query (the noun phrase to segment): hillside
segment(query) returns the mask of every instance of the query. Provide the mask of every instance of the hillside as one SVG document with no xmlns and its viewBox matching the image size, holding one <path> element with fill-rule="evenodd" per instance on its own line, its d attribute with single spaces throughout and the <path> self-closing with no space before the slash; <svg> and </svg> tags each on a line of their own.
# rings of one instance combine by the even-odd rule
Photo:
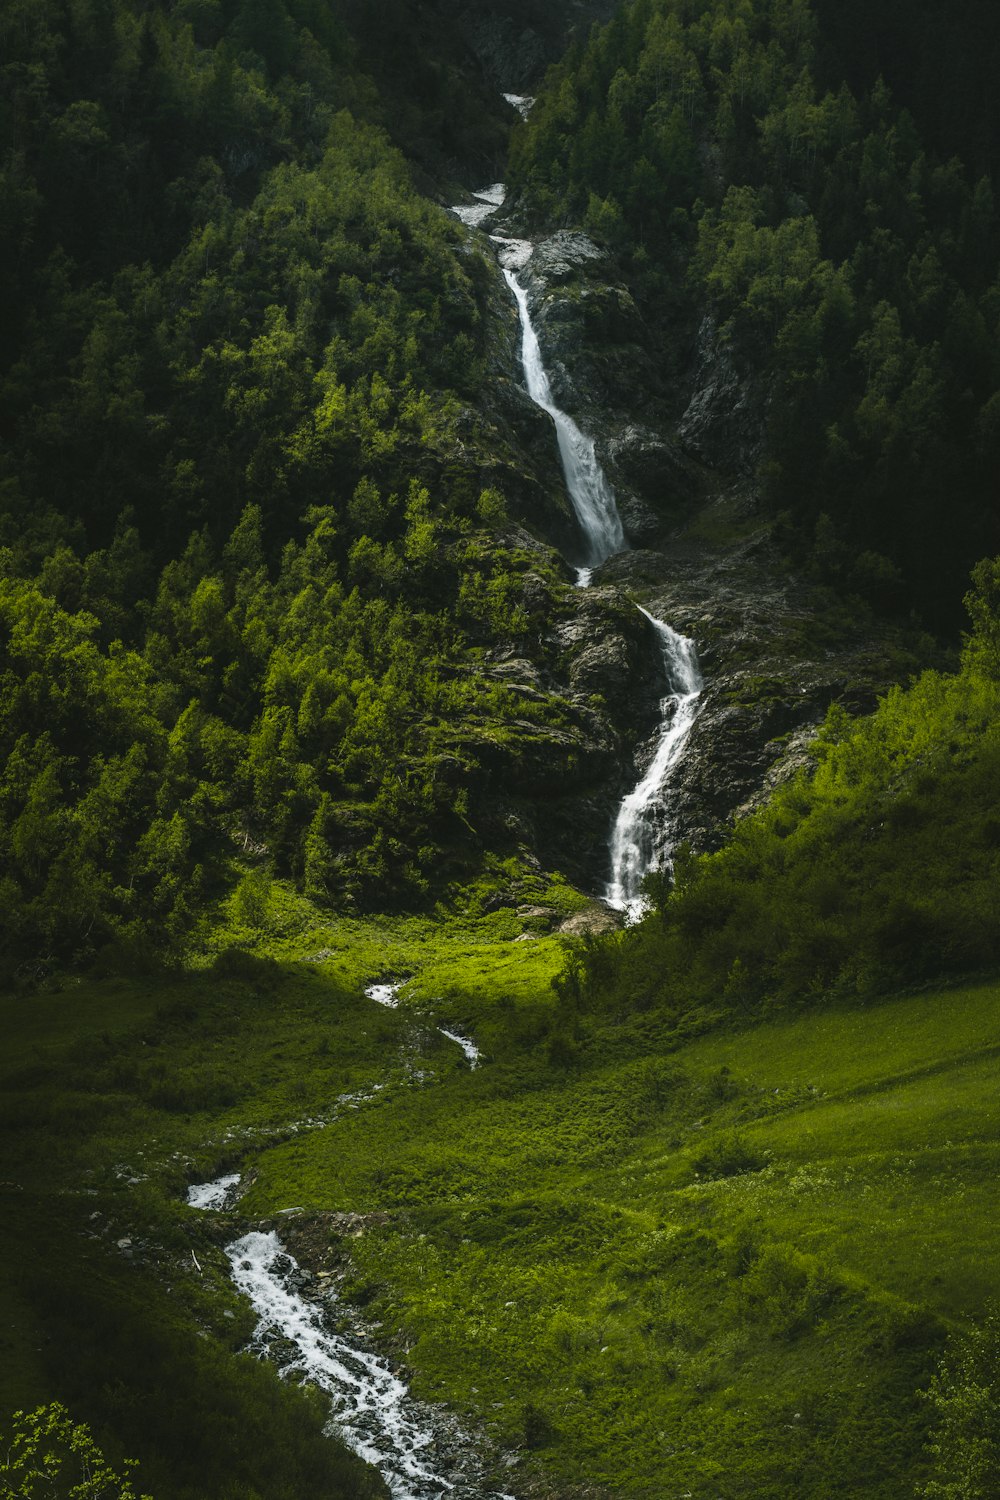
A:
<svg viewBox="0 0 1000 1500">
<path fill-rule="evenodd" d="M 0 1011 L 0 1497 L 48 1493 L 85 1500 L 625 1500 L 990 1499 L 1000 1491 L 996 1079 L 1000 1040 L 1000 599 L 997 126 L 992 86 L 1000 29 L 989 5 L 801 0 L 501 0 L 12 0 L 0 16 Z M 34 1441 L 60 1442 L 62 1406 L 89 1430 L 52 1482 L 29 1473 Z"/>
<path fill-rule="evenodd" d="M 979 5 L 955 7 L 944 22 L 934 7 L 792 5 L 765 1 L 737 8 L 641 0 L 569 54 L 512 143 L 510 176 L 529 226 L 577 222 L 618 254 L 647 326 L 662 421 L 705 461 L 752 474 L 764 508 L 784 530 L 787 553 L 843 593 L 859 596 L 881 611 L 912 609 L 935 628 L 954 627 L 964 581 L 977 559 L 997 549 L 994 441 L 997 220 L 993 186 L 995 123 L 983 88 L 942 89 L 940 68 L 986 67 L 998 44 L 996 17 Z"/>
</svg>

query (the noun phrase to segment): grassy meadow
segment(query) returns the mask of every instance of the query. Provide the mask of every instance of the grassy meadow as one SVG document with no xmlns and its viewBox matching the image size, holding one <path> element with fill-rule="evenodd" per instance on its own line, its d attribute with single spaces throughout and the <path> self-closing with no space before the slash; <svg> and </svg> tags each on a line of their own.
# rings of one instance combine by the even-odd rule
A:
<svg viewBox="0 0 1000 1500">
<path fill-rule="evenodd" d="M 91 1424 L 109 1449 L 139 1456 L 142 1487 L 165 1497 L 380 1493 L 348 1456 L 321 1437 L 321 1405 L 242 1354 L 253 1318 L 228 1286 L 219 1230 L 183 1202 L 186 1183 L 240 1167 L 250 1184 L 239 1213 L 253 1221 L 293 1208 L 313 1259 L 345 1273 L 344 1292 L 375 1323 L 420 1394 L 448 1402 L 521 1458 L 509 1481 L 528 1495 L 911 1496 L 925 1469 L 926 1389 L 950 1331 L 976 1321 L 1000 1287 L 995 1214 L 1000 986 L 984 982 L 702 1033 L 653 1014 L 586 1021 L 567 1049 L 552 980 L 565 962 L 564 940 L 538 933 L 538 916 L 488 906 L 474 890 L 445 919 L 326 919 L 283 885 L 273 886 L 261 927 L 240 927 L 232 914 L 205 937 L 196 968 L 171 975 L 97 978 L 5 1002 L 3 1262 L 17 1268 L 3 1294 L 2 1410 L 57 1396 Z M 277 1456 L 264 1475 L 240 1444 L 248 1420 L 263 1427 Z M 373 1214 L 363 1233 L 341 1238 L 325 1210 Z M 403 984 L 395 1010 L 364 997 L 373 979 Z M 438 1025 L 474 1039 L 484 1055 L 474 1071 Z"/>
</svg>

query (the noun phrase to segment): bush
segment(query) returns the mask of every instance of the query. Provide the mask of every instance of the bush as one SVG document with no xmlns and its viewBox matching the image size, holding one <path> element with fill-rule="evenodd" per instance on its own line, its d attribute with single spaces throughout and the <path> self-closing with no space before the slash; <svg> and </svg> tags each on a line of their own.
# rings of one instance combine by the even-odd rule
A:
<svg viewBox="0 0 1000 1500">
<path fill-rule="evenodd" d="M 693 1159 L 693 1166 L 698 1176 L 709 1179 L 727 1178 L 762 1170 L 770 1163 L 771 1153 L 748 1142 L 746 1138 L 736 1133 L 727 1133 L 711 1143 L 703 1152 Z"/>
<path fill-rule="evenodd" d="M 18 1411 L 13 1414 L 13 1427 L 9 1436 L 0 1437 L 0 1500 L 34 1500 L 39 1497 L 69 1494 L 75 1500 L 137 1500 L 128 1473 L 138 1466 L 135 1460 L 125 1459 L 122 1473 L 116 1472 L 110 1465 L 85 1424 L 73 1422 L 65 1407 L 52 1402 L 29 1413 Z M 143 1495 L 138 1500 L 151 1500 L 151 1496 Z"/>
<path fill-rule="evenodd" d="M 917 1491 L 926 1500 L 992 1500 L 1000 1491 L 1000 1308 L 993 1304 L 981 1325 L 953 1338 L 925 1396 L 934 1416 L 934 1428 L 929 1450 L 932 1457 L 932 1476 Z"/>
</svg>

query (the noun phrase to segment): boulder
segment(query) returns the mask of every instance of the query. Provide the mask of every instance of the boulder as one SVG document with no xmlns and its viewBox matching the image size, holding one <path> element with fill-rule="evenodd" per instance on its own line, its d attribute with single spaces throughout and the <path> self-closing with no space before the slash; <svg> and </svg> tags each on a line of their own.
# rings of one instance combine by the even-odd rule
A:
<svg viewBox="0 0 1000 1500">
<path fill-rule="evenodd" d="M 595 901 L 583 909 L 574 913 L 563 921 L 557 930 L 563 936 L 582 936 L 586 934 L 599 934 L 620 930 L 623 925 L 623 919 L 621 914 L 600 902 Z"/>
</svg>

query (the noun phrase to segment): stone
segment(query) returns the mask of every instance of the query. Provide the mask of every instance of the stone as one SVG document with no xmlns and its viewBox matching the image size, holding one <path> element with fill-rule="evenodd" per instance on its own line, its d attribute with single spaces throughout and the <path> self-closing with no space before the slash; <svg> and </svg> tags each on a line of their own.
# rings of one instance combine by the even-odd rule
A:
<svg viewBox="0 0 1000 1500">
<path fill-rule="evenodd" d="M 617 490 L 623 487 L 646 501 L 660 519 L 660 530 L 666 518 L 676 522 L 686 514 L 702 490 L 704 480 L 699 467 L 678 443 L 644 425 L 629 423 L 606 440 L 602 448 L 602 456 L 607 471 Z"/>
<path fill-rule="evenodd" d="M 591 271 L 596 264 L 607 265 L 608 257 L 589 237 L 579 230 L 561 230 L 537 243 L 532 254 L 526 279 L 531 286 L 557 284 L 579 275 L 582 270 Z"/>
<path fill-rule="evenodd" d="M 623 920 L 620 914 L 599 902 L 594 902 L 586 908 L 572 914 L 561 923 L 557 930 L 559 934 L 567 936 L 582 936 L 586 934 L 599 934 L 620 930 L 623 924 Z"/>
</svg>

